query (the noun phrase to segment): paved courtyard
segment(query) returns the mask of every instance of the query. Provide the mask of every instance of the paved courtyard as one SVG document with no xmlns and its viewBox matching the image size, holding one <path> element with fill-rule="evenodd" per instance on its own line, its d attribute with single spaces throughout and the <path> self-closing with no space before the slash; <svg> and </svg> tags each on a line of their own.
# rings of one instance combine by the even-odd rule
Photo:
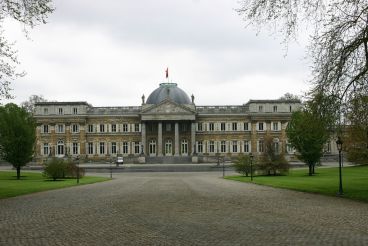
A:
<svg viewBox="0 0 368 246">
<path fill-rule="evenodd" d="M 115 180 L 107 182 L 39 193 L 8 199 L 0 200 L 0 245 L 368 245 L 368 204 L 336 198 L 278 189 L 226 180 L 221 179 L 219 173 L 130 173 L 114 174 Z"/>
</svg>

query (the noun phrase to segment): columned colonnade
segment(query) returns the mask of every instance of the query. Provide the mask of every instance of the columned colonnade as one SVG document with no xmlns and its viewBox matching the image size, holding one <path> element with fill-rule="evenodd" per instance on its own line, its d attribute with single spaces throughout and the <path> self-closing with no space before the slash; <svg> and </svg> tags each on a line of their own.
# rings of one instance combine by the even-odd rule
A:
<svg viewBox="0 0 368 246">
<path fill-rule="evenodd" d="M 157 124 L 158 128 L 157 133 L 157 156 L 163 156 L 164 154 L 163 130 L 163 122 L 158 120 Z M 175 122 L 174 131 L 174 156 L 179 156 L 180 154 L 180 139 L 179 126 L 179 122 Z M 142 122 L 141 125 L 141 136 L 142 148 L 142 152 L 144 155 L 148 155 L 147 144 L 148 146 L 147 139 L 147 133 L 146 122 Z M 191 133 L 190 136 L 191 142 L 191 154 L 193 154 L 195 149 L 195 135 L 196 127 L 194 121 L 189 124 L 191 125 L 190 129 Z"/>
</svg>

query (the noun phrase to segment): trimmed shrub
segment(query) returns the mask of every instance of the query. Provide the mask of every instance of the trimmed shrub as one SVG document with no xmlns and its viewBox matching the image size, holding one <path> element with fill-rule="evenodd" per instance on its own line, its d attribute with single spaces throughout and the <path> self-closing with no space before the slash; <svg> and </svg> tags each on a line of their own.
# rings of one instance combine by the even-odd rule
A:
<svg viewBox="0 0 368 246">
<path fill-rule="evenodd" d="M 63 160 L 64 159 L 53 158 L 45 164 L 44 169 L 43 175 L 49 178 L 51 178 L 55 181 L 58 179 L 65 178 L 66 170 L 66 166 Z"/>
<path fill-rule="evenodd" d="M 243 175 L 248 177 L 251 171 L 251 161 L 249 155 L 239 154 L 237 158 L 234 162 L 233 166 L 235 169 L 235 171 Z M 255 169 L 255 168 L 254 164 L 253 167 L 253 173 Z"/>
<path fill-rule="evenodd" d="M 74 161 L 68 160 L 66 163 L 66 176 L 72 178 L 77 178 L 78 172 L 78 167 Z M 85 177 L 84 176 L 85 174 L 85 170 L 84 169 L 79 167 L 79 178 Z"/>
<path fill-rule="evenodd" d="M 66 162 L 62 159 L 57 158 L 53 158 L 49 161 L 48 161 L 44 167 L 44 170 L 43 175 L 54 180 L 68 178 L 77 178 L 78 170 L 78 168 L 76 164 L 72 162 L 69 158 Z M 83 168 L 79 168 L 79 178 L 81 178 L 85 175 L 85 171 Z"/>
</svg>

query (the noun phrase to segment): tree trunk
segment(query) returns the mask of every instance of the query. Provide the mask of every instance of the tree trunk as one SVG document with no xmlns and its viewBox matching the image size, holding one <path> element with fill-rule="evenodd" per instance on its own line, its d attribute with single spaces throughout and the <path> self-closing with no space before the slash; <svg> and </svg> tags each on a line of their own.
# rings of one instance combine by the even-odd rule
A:
<svg viewBox="0 0 368 246">
<path fill-rule="evenodd" d="M 312 174 L 315 174 L 315 164 L 313 164 L 312 167 Z"/>
<path fill-rule="evenodd" d="M 20 178 L 20 166 L 17 166 L 17 180 L 21 179 Z"/>
<path fill-rule="evenodd" d="M 312 176 L 312 164 L 309 164 L 309 176 Z"/>
</svg>

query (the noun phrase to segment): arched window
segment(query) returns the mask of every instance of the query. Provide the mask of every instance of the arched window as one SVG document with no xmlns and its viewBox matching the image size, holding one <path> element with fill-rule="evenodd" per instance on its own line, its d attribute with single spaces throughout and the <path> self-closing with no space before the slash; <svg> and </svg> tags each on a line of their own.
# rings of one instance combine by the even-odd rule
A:
<svg viewBox="0 0 368 246">
<path fill-rule="evenodd" d="M 64 154 L 64 142 L 61 140 L 60 139 L 57 143 L 57 155 L 59 156 L 63 156 Z"/>
<path fill-rule="evenodd" d="M 183 155 L 187 155 L 188 153 L 188 141 L 185 139 L 183 139 L 181 145 L 181 154 Z"/>
<path fill-rule="evenodd" d="M 165 143 L 165 155 L 170 156 L 172 155 L 172 141 L 171 139 L 167 139 Z"/>
<path fill-rule="evenodd" d="M 155 155 L 156 153 L 156 141 L 154 140 L 150 140 L 149 145 L 149 154 L 151 155 Z"/>
</svg>

